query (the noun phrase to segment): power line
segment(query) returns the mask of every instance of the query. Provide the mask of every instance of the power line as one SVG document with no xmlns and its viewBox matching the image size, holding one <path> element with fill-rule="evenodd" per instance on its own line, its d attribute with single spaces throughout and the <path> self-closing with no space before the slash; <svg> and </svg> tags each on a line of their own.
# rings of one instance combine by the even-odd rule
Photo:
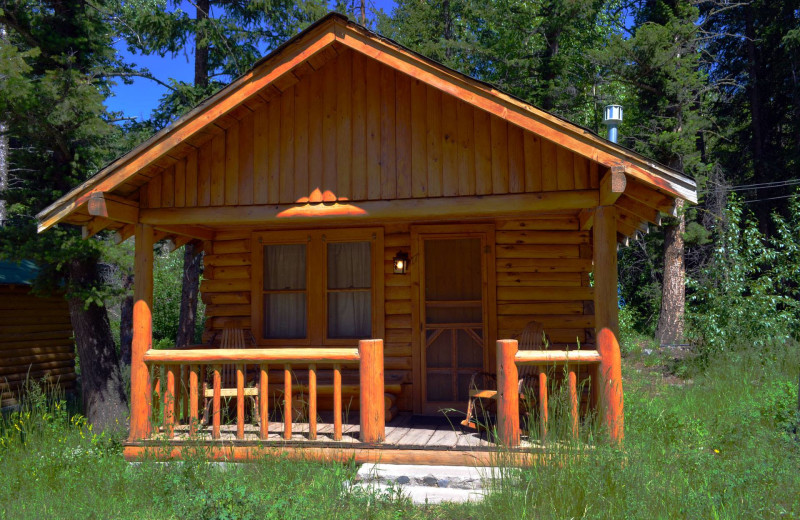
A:
<svg viewBox="0 0 800 520">
<path fill-rule="evenodd" d="M 774 188 L 789 186 L 800 185 L 800 179 L 790 179 L 788 180 L 760 183 L 739 185 L 726 187 L 729 191 L 746 191 L 750 190 Z M 712 190 L 700 190 L 699 193 L 707 193 Z M 725 187 L 725 186 L 721 184 L 716 185 Z"/>
<path fill-rule="evenodd" d="M 789 195 L 779 196 L 767 198 L 755 199 L 748 200 L 742 201 L 745 203 L 749 203 L 765 201 L 784 199 L 791 198 L 797 196 L 797 194 L 791 194 Z"/>
</svg>

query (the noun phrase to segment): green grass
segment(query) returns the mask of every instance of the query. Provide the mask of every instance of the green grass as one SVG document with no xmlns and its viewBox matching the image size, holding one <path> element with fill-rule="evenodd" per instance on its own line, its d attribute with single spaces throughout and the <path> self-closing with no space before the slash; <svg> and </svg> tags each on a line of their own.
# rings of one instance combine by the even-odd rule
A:
<svg viewBox="0 0 800 520">
<path fill-rule="evenodd" d="M 152 463 L 130 466 L 122 460 L 120 440 L 94 434 L 79 416 L 70 416 L 62 403 L 35 392 L 23 411 L 0 420 L 0 518 L 162 518 L 233 519 L 260 518 L 616 518 L 800 518 L 800 446 L 797 429 L 797 380 L 800 358 L 796 344 L 771 347 L 760 352 L 740 351 L 712 360 L 702 371 L 685 362 L 680 365 L 688 380 L 662 377 L 666 360 L 633 352 L 624 361 L 626 440 L 622 451 L 610 447 L 556 452 L 552 460 L 524 470 L 506 469 L 487 499 L 478 504 L 417 507 L 396 496 L 346 492 L 343 483 L 354 476 L 355 465 L 321 464 L 274 459 L 223 468 L 197 460 L 168 465 Z"/>
</svg>

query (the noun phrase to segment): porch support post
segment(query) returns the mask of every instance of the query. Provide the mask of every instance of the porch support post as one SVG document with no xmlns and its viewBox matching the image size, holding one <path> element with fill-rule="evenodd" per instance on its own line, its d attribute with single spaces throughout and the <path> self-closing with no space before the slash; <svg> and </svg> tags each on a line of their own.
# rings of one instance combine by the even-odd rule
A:
<svg viewBox="0 0 800 520">
<path fill-rule="evenodd" d="M 514 447 L 520 445 L 519 408 L 519 381 L 518 370 L 515 359 L 518 349 L 518 340 L 497 340 L 497 359 L 497 435 L 499 443 L 509 447 Z"/>
<path fill-rule="evenodd" d="M 595 327 L 597 332 L 603 328 L 608 328 L 618 336 L 618 292 L 617 249 L 616 208 L 612 206 L 600 206 L 595 209 L 593 231 L 594 297 Z"/>
<path fill-rule="evenodd" d="M 134 441 L 146 438 L 151 432 L 150 415 L 152 393 L 149 371 L 144 361 L 145 353 L 152 347 L 153 262 L 153 251 L 154 233 L 151 225 L 135 224 L 134 291 L 133 328 L 131 366 L 131 411 L 129 440 Z"/>
<path fill-rule="evenodd" d="M 384 371 L 384 351 L 382 339 L 359 340 L 360 374 L 360 436 L 362 442 L 371 443 L 382 443 L 385 439 L 385 400 Z"/>
<path fill-rule="evenodd" d="M 597 347 L 601 357 L 601 361 L 599 369 L 599 384 L 601 392 L 603 422 L 612 443 L 620 444 L 624 437 L 624 422 L 620 348 L 616 337 L 610 329 L 602 328 L 597 335 Z"/>
<path fill-rule="evenodd" d="M 616 246 L 617 232 L 616 220 L 617 210 L 612 206 L 600 206 L 595 209 L 593 233 L 594 285 L 594 305 L 597 349 L 601 357 L 601 362 L 592 375 L 592 396 L 595 406 L 599 406 L 599 410 L 611 441 L 619 444 L 623 438 L 623 404 L 620 349 L 617 338 L 619 333 L 618 302 L 618 275 Z"/>
</svg>

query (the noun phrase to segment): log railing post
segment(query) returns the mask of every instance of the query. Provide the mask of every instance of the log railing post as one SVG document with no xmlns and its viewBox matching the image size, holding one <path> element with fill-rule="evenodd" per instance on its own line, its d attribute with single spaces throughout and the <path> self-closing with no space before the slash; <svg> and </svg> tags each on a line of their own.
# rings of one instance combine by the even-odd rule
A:
<svg viewBox="0 0 800 520">
<path fill-rule="evenodd" d="M 385 408 L 384 397 L 385 393 L 384 374 L 383 340 L 379 339 L 359 340 L 360 372 L 360 437 L 362 442 L 373 443 L 382 443 L 385 439 Z"/>
<path fill-rule="evenodd" d="M 189 427 L 190 437 L 194 437 L 197 433 L 198 425 L 199 392 L 198 385 L 198 372 L 199 370 L 197 365 L 193 365 L 190 367 L 189 378 Z"/>
<path fill-rule="evenodd" d="M 577 372 L 575 367 L 569 367 L 568 376 L 569 405 L 571 420 L 571 433 L 574 440 L 578 440 L 579 428 L 579 418 L 577 384 Z"/>
<path fill-rule="evenodd" d="M 129 441 L 143 440 L 150 434 L 151 428 L 150 420 L 152 393 L 149 370 L 144 360 L 145 353 L 152 348 L 153 262 L 153 245 L 154 235 L 152 226 L 142 224 L 135 224 L 135 235 L 134 272 L 135 279 L 134 286 L 133 329 L 131 365 L 131 411 Z"/>
<path fill-rule="evenodd" d="M 260 376 L 259 381 L 259 407 L 260 429 L 260 437 L 263 441 L 268 439 L 269 418 L 268 414 L 269 412 L 268 400 L 269 396 L 268 379 L 268 371 L 269 369 L 268 364 L 261 363 L 259 367 Z"/>
<path fill-rule="evenodd" d="M 620 347 L 614 334 L 609 328 L 602 328 L 597 335 L 597 344 L 601 359 L 600 366 L 598 370 L 599 376 L 600 401 L 601 413 L 611 441 L 617 444 L 622 443 L 624 436 L 624 423 L 623 400 Z"/>
<path fill-rule="evenodd" d="M 520 442 L 519 415 L 519 378 L 515 358 L 518 348 L 518 340 L 497 340 L 497 347 L 497 435 L 499 443 L 511 447 L 518 446 Z"/>
</svg>

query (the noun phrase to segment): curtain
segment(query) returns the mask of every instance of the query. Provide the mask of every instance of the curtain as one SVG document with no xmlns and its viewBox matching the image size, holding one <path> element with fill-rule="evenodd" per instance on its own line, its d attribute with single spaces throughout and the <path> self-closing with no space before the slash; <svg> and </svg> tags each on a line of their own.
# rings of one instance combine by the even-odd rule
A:
<svg viewBox="0 0 800 520">
<path fill-rule="evenodd" d="M 263 305 L 264 313 L 264 338 L 277 339 L 307 338 L 306 309 L 307 305 L 306 282 L 306 244 L 283 244 L 281 245 L 268 245 L 263 247 L 264 269 L 263 288 L 265 292 Z M 295 292 L 270 292 L 272 291 L 297 291 Z"/>
<path fill-rule="evenodd" d="M 371 246 L 370 242 L 353 242 L 349 243 L 330 243 L 327 247 L 327 302 L 328 338 L 367 338 L 371 336 L 371 285 L 372 277 Z"/>
</svg>

